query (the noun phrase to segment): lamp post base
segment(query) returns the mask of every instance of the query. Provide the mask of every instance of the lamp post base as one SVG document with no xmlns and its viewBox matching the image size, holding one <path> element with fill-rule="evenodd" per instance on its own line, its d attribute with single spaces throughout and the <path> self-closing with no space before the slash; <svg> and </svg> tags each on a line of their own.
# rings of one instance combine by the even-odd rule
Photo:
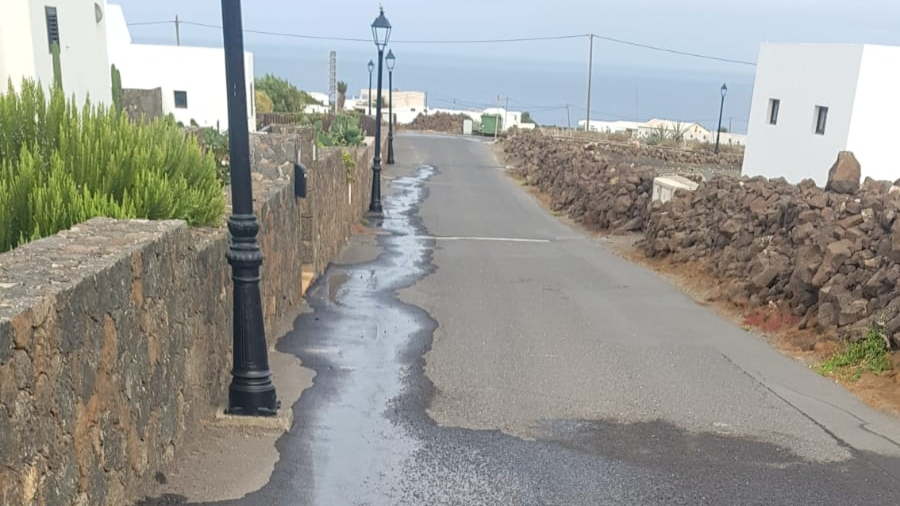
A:
<svg viewBox="0 0 900 506">
<path fill-rule="evenodd" d="M 395 162 L 394 158 L 393 139 L 393 135 L 392 131 L 389 131 L 388 138 L 388 144 L 387 159 L 386 163 L 392 166 Z"/>
<path fill-rule="evenodd" d="M 276 416 L 281 401 L 277 400 L 274 385 L 268 377 L 265 382 L 257 385 L 247 384 L 232 384 L 229 390 L 229 407 L 227 411 L 227 415 L 244 416 L 258 416 L 267 417 Z"/>
</svg>

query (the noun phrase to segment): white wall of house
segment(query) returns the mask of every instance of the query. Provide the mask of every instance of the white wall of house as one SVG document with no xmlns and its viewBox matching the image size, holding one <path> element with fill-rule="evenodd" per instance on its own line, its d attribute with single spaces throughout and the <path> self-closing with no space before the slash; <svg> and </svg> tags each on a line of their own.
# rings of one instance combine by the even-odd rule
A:
<svg viewBox="0 0 900 506">
<path fill-rule="evenodd" d="M 318 101 L 322 104 L 326 106 L 330 104 L 330 98 L 327 93 L 317 92 L 310 92 L 309 95 L 314 99 Z"/>
<path fill-rule="evenodd" d="M 176 120 L 187 125 L 193 120 L 201 126 L 228 129 L 227 92 L 225 74 L 224 50 L 220 48 L 136 44 L 132 42 L 121 8 L 115 4 L 108 7 L 110 22 L 110 58 L 121 73 L 123 88 L 142 89 L 162 88 L 163 114 L 173 114 Z M 252 132 L 256 127 L 254 96 L 254 60 L 251 53 L 245 52 L 245 74 L 247 94 L 248 126 Z M 186 97 L 186 102 L 177 103 L 176 97 Z"/>
<path fill-rule="evenodd" d="M 897 150 L 897 134 L 900 129 L 900 61 L 900 47 L 878 46 L 866 45 L 864 48 L 850 126 L 850 133 L 847 143 L 847 150 L 854 152 L 861 165 L 863 175 L 878 180 L 896 181 L 900 176 L 900 157 Z"/>
<path fill-rule="evenodd" d="M 863 46 L 838 44 L 763 44 L 760 50 L 752 102 L 745 155 L 742 172 L 747 176 L 783 177 L 793 184 L 810 177 L 820 186 L 826 185 L 828 171 L 836 159 L 838 152 L 847 149 L 859 76 L 863 58 Z M 828 107 L 824 134 L 816 134 L 816 106 Z M 770 124 L 770 102 L 773 98 L 780 101 L 777 122 Z M 862 152 L 856 154 L 865 160 L 866 154 Z M 889 116 L 885 116 L 885 121 L 893 121 Z M 863 171 L 868 170 L 863 162 Z"/>
<path fill-rule="evenodd" d="M 625 133 L 629 131 L 637 131 L 639 127 L 644 123 L 628 121 L 614 121 L 590 120 L 590 130 L 593 131 L 603 133 Z M 577 125 L 579 130 L 584 130 L 587 120 L 578 120 Z"/>
<path fill-rule="evenodd" d="M 5 89 L 6 82 L 11 79 L 17 88 L 24 77 L 35 79 L 48 87 L 53 81 L 53 67 L 47 23 L 46 7 L 55 7 L 58 25 L 63 89 L 81 105 L 88 96 L 95 103 L 111 104 L 112 97 L 107 35 L 108 11 L 106 0 L 48 0 L 40 2 L 29 0 L 4 0 L 0 17 L 0 75 Z"/>
</svg>

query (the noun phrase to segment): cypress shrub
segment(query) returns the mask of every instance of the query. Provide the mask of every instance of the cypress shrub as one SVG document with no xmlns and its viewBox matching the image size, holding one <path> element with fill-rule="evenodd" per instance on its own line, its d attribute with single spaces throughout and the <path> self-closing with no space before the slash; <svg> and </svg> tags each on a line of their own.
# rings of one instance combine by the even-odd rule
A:
<svg viewBox="0 0 900 506">
<path fill-rule="evenodd" d="M 61 89 L 51 89 L 49 98 L 40 84 L 25 79 L 19 92 L 9 82 L 7 94 L 0 96 L 0 251 L 7 251 L 25 242 L 56 233 L 93 217 L 160 219 L 182 219 L 195 226 L 219 224 L 224 212 L 224 194 L 213 157 L 206 154 L 195 139 L 168 119 L 133 124 L 122 111 L 86 103 L 81 110 L 69 103 Z"/>
</svg>

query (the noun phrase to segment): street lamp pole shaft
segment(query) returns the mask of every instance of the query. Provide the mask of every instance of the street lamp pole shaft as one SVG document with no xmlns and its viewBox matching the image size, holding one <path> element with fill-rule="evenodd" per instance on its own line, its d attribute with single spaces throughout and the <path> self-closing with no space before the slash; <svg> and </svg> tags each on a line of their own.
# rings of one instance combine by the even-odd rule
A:
<svg viewBox="0 0 900 506">
<path fill-rule="evenodd" d="M 374 213 L 382 213 L 381 191 L 381 138 L 382 116 L 382 73 L 384 48 L 379 46 L 378 55 L 378 63 L 376 107 L 375 150 L 373 169 L 373 177 L 369 212 Z"/>
<path fill-rule="evenodd" d="M 723 94 L 721 98 L 720 111 L 716 136 L 715 154 L 719 154 L 720 148 L 720 137 L 722 126 L 722 120 L 724 108 L 725 95 Z"/>
<path fill-rule="evenodd" d="M 259 285 L 261 265 L 263 258 L 257 239 L 259 224 L 253 210 L 249 147 L 249 132 L 247 108 L 247 93 L 245 78 L 243 35 L 240 0 L 222 0 L 223 27 L 229 126 L 232 198 L 233 202 L 232 213 L 227 222 L 232 241 L 225 256 L 232 267 L 233 291 L 233 361 L 232 380 L 229 390 L 229 414 L 259 416 L 272 416 L 277 413 L 278 403 L 269 368 Z"/>
<path fill-rule="evenodd" d="M 392 70 L 389 68 L 389 121 L 388 144 L 388 150 L 387 163 L 392 165 L 396 162 L 394 160 L 393 137 L 393 120 L 392 105 L 393 101 L 392 98 Z"/>
<path fill-rule="evenodd" d="M 371 116 L 371 111 L 372 101 L 371 97 L 372 91 L 372 72 L 370 69 L 369 74 L 369 81 L 368 96 L 367 100 L 368 106 L 368 115 Z"/>
</svg>

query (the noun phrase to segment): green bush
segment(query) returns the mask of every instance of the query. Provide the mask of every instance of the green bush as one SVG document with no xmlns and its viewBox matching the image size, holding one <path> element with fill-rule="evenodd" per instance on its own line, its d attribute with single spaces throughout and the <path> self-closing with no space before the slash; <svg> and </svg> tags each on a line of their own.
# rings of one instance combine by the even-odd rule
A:
<svg viewBox="0 0 900 506">
<path fill-rule="evenodd" d="M 294 113 L 301 113 L 308 104 L 321 104 L 308 93 L 299 89 L 288 81 L 270 74 L 266 75 L 255 79 L 255 86 L 256 90 L 265 92 L 272 101 L 272 107 L 274 112 Z"/>
<path fill-rule="evenodd" d="M 890 349 L 882 331 L 875 328 L 869 328 L 864 339 L 856 342 L 849 343 L 845 349 L 837 352 L 828 360 L 817 367 L 820 373 L 827 376 L 836 374 L 844 379 L 858 380 L 864 372 L 870 372 L 877 376 L 893 368 Z"/>
<path fill-rule="evenodd" d="M 6 95 L 0 95 L 0 251 L 9 250 L 27 241 L 50 235 L 93 217 L 161 219 L 183 219 L 193 225 L 218 224 L 224 212 L 224 197 L 213 157 L 205 154 L 195 139 L 187 135 L 170 119 L 138 124 L 130 122 L 125 114 L 88 103 L 80 110 L 67 101 L 61 89 L 51 90 L 49 100 L 40 84 L 25 79 L 18 94 L 10 81 Z"/>
<path fill-rule="evenodd" d="M 317 120 L 313 123 L 317 132 L 317 144 L 324 147 L 341 146 L 358 146 L 364 144 L 365 134 L 360 126 L 360 120 L 358 115 L 350 113 L 341 113 L 336 115 L 330 115 Z"/>
</svg>

